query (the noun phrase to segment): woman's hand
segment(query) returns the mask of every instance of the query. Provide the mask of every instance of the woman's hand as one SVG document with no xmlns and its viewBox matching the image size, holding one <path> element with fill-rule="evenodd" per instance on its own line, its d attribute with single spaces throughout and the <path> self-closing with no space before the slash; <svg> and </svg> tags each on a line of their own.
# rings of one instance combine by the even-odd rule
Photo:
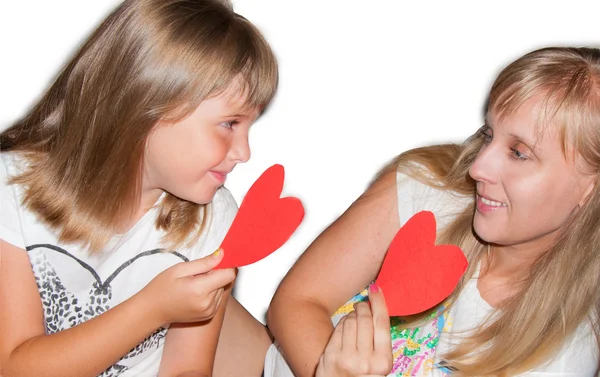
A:
<svg viewBox="0 0 600 377">
<path fill-rule="evenodd" d="M 336 220 L 320 235 L 300 257 L 281 282 L 271 302 L 267 317 L 268 325 L 293 373 L 299 377 L 314 377 L 319 360 L 324 353 L 335 329 L 331 321 L 331 316 L 352 297 L 376 278 L 392 240 L 400 228 L 400 217 L 398 211 L 398 193 L 395 167 L 391 166 L 389 170 L 379 178 Z"/>
<path fill-rule="evenodd" d="M 146 300 L 153 302 L 153 314 L 157 316 L 162 324 L 199 322 L 211 319 L 215 314 L 220 304 L 224 288 L 235 280 L 236 272 L 234 268 L 213 270 L 223 258 L 223 250 L 217 252 L 204 258 L 187 262 L 178 263 L 156 276 L 139 294 L 144 295 Z"/>
<path fill-rule="evenodd" d="M 392 353 L 389 317 L 383 294 L 376 284 L 371 284 L 369 291 L 369 299 L 370 303 L 362 302 L 355 304 L 355 310 L 347 315 L 338 323 L 326 348 L 320 359 L 316 372 L 316 377 L 376 377 L 387 376 L 391 371 L 393 358 Z"/>
</svg>

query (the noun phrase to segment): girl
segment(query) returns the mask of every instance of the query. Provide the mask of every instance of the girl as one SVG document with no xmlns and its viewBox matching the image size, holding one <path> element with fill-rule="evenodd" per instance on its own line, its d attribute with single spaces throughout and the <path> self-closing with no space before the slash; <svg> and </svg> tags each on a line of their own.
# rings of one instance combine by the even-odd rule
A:
<svg viewBox="0 0 600 377">
<path fill-rule="evenodd" d="M 234 199 L 222 185 L 236 165 L 249 160 L 248 129 L 275 95 L 278 78 L 277 64 L 270 47 L 252 24 L 232 11 L 231 5 L 219 0 L 127 0 L 114 10 L 76 53 L 42 98 L 25 117 L 1 134 L 0 192 L 2 200 L 0 228 L 0 365 L 4 376 L 163 376 L 260 375 L 264 353 L 271 341 L 265 332 L 234 299 L 228 299 L 236 272 L 232 269 L 212 270 L 222 259 L 223 251 L 216 251 L 237 212 Z M 253 349 L 236 335 L 243 326 Z M 232 352 L 240 355 L 234 364 L 222 356 Z M 236 347 L 248 348 L 242 355 Z"/>
<path fill-rule="evenodd" d="M 291 376 L 291 371 L 280 356 L 282 352 L 297 377 L 318 376 L 470 376 L 595 376 L 598 371 L 598 313 L 600 302 L 600 188 L 597 182 L 600 166 L 600 50 L 587 48 L 547 48 L 528 53 L 500 72 L 491 90 L 483 128 L 461 145 L 443 145 L 412 150 L 401 155 L 383 171 L 362 196 L 312 244 L 283 280 L 272 302 L 267 321 L 280 347 L 269 349 L 265 376 Z M 434 212 L 438 227 L 437 243 L 460 245 L 471 264 L 453 294 L 440 306 L 412 318 L 392 318 L 390 327 L 381 291 L 371 285 L 371 309 L 364 301 L 368 293 L 361 293 L 337 311 L 332 323 L 330 318 L 346 300 L 376 278 L 389 245 L 400 226 L 421 209 Z M 414 266 L 426 274 L 427 266 Z"/>
</svg>

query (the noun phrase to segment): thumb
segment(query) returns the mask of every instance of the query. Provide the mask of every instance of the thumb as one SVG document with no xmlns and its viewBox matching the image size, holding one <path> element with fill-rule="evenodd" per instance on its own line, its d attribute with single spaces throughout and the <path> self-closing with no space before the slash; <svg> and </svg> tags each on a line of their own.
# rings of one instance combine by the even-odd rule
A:
<svg viewBox="0 0 600 377">
<path fill-rule="evenodd" d="M 224 253 L 223 249 L 219 249 L 212 254 L 208 256 L 181 264 L 181 267 L 178 274 L 180 277 L 187 276 L 191 276 L 203 274 L 208 272 L 215 268 L 219 264 L 223 258 Z"/>
</svg>

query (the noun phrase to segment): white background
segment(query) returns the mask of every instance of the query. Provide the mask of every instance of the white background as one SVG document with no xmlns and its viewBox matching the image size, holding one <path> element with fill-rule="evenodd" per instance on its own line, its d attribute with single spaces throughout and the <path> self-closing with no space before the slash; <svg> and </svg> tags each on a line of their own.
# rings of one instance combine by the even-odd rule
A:
<svg viewBox="0 0 600 377">
<path fill-rule="evenodd" d="M 600 5 L 597 0 L 577 1 L 428 1 L 412 2 L 397 0 L 235 0 L 235 10 L 259 26 L 272 46 L 280 62 L 280 89 L 270 111 L 257 122 L 251 133 L 252 160 L 238 168 L 226 183 L 239 203 L 255 179 L 267 168 L 277 162 L 286 167 L 285 195 L 298 195 L 305 205 L 306 215 L 303 223 L 287 244 L 263 261 L 242 269 L 234 295 L 263 323 L 266 309 L 279 282 L 296 259 L 315 237 L 357 198 L 379 168 L 395 155 L 410 148 L 440 142 L 461 141 L 480 126 L 484 101 L 495 76 L 504 65 L 530 50 L 547 45 L 600 45 Z M 0 130 L 22 116 L 38 97 L 80 42 L 119 1 L 115 0 L 42 0 L 16 1 L 0 0 Z"/>
</svg>

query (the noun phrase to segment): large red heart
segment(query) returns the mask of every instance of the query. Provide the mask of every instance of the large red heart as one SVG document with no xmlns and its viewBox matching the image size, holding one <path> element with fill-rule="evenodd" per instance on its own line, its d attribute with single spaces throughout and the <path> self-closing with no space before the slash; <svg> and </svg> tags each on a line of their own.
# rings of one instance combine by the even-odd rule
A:
<svg viewBox="0 0 600 377">
<path fill-rule="evenodd" d="M 267 169 L 256 181 L 251 187 L 243 200 L 238 212 L 221 246 L 224 251 L 224 258 L 217 268 L 223 268 L 240 267 L 254 263 L 273 253 L 285 243 L 298 227 L 304 218 L 304 209 L 300 199 L 293 197 L 279 198 L 282 192 L 284 180 L 284 166 L 276 164 Z"/>
<path fill-rule="evenodd" d="M 452 245 L 435 245 L 436 233 L 436 221 L 432 212 L 422 211 L 412 216 L 398 232 L 391 243 L 376 282 L 386 296 L 386 300 L 390 316 L 405 316 L 419 313 L 429 309 L 440 303 L 452 293 L 461 277 L 466 270 L 468 263 L 463 253 L 459 247 Z"/>
</svg>

